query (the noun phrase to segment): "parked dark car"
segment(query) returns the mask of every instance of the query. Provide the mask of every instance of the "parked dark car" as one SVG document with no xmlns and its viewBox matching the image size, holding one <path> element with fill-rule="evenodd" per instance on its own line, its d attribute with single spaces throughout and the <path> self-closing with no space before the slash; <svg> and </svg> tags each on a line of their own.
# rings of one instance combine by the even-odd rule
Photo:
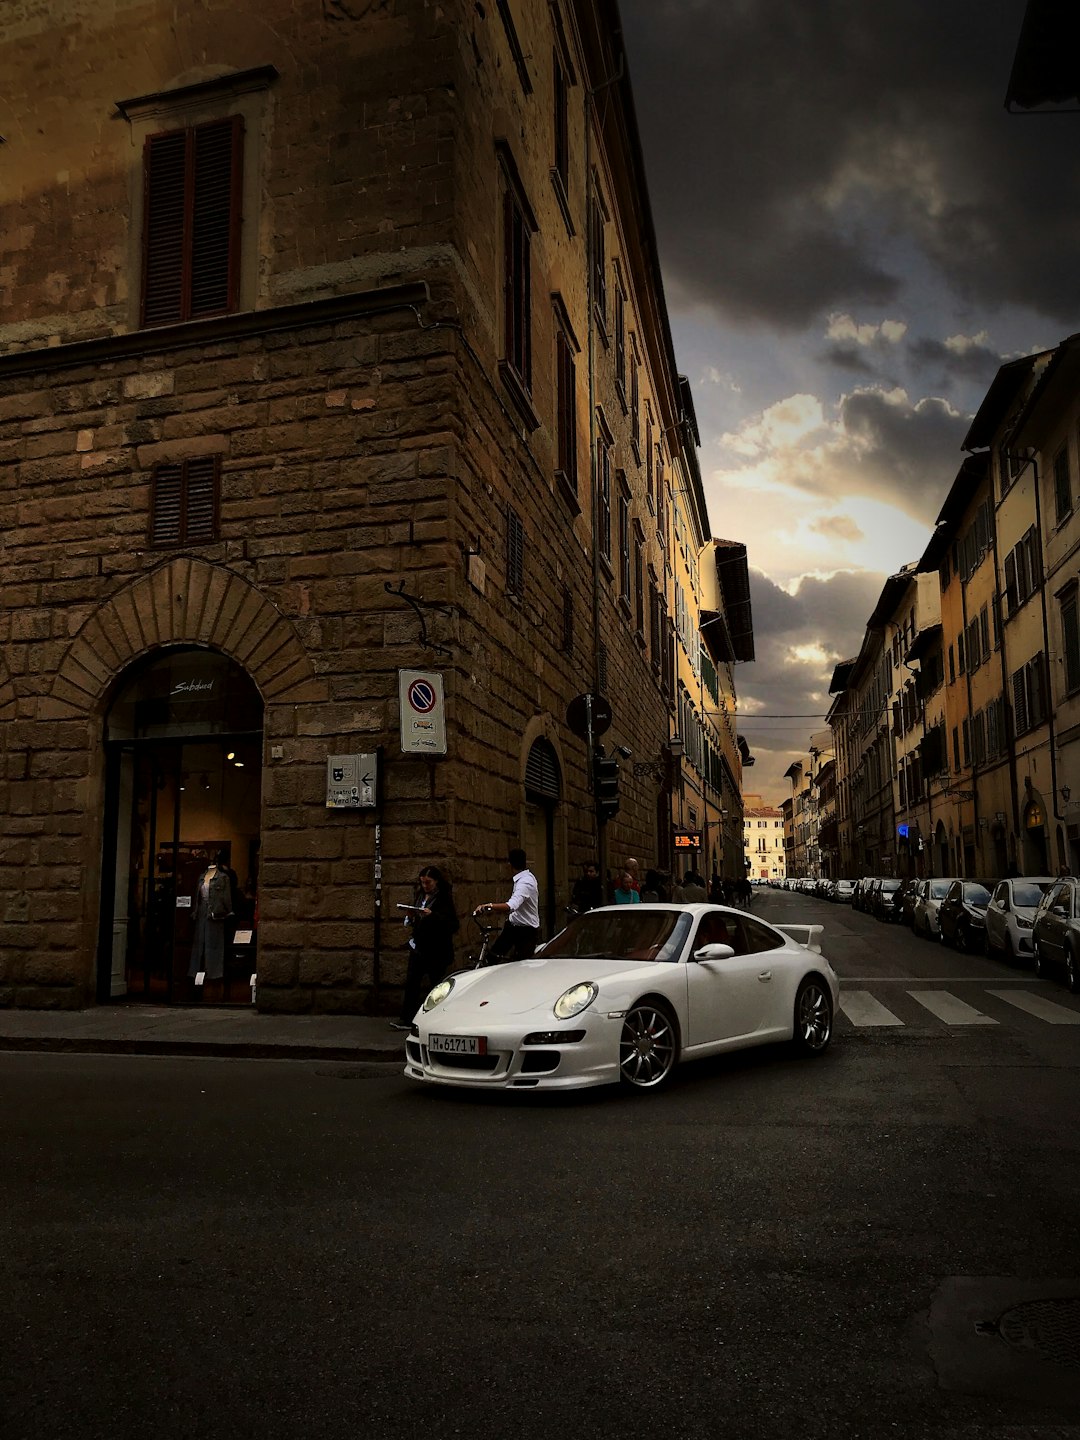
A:
<svg viewBox="0 0 1080 1440">
<path fill-rule="evenodd" d="M 877 883 L 877 877 L 866 876 L 856 881 L 856 896 L 853 902 L 853 908 L 868 914 L 872 913 L 873 897 L 874 889 Z"/>
<path fill-rule="evenodd" d="M 942 940 L 961 951 L 981 951 L 985 944 L 985 915 L 991 899 L 992 882 L 976 880 L 955 880 L 939 906 L 938 917 Z"/>
<path fill-rule="evenodd" d="M 912 927 L 913 925 L 915 903 L 918 897 L 918 880 L 914 877 L 908 877 L 902 882 L 898 902 L 900 913 L 898 918 L 907 926 Z"/>
<path fill-rule="evenodd" d="M 890 877 L 883 877 L 877 881 L 873 893 L 873 913 L 876 918 L 887 923 L 900 918 L 901 880 Z"/>
<path fill-rule="evenodd" d="M 1080 881 L 1072 877 L 1058 880 L 1038 909 L 1033 926 L 1034 973 L 1041 977 L 1053 971 L 1061 976 L 1072 993 L 1080 992 Z"/>
</svg>

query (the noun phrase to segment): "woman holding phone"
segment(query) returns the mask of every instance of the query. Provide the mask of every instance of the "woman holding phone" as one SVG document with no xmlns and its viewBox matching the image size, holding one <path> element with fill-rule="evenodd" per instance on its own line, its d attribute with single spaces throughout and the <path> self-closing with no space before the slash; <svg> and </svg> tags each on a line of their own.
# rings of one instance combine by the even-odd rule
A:
<svg viewBox="0 0 1080 1440">
<path fill-rule="evenodd" d="M 450 883 L 437 866 L 427 865 L 419 871 L 417 894 L 412 905 L 405 908 L 405 925 L 411 929 L 409 958 L 399 1020 L 394 1022 L 394 1028 L 407 1031 L 427 992 L 449 972 L 454 962 L 453 938 L 460 926 Z"/>
</svg>

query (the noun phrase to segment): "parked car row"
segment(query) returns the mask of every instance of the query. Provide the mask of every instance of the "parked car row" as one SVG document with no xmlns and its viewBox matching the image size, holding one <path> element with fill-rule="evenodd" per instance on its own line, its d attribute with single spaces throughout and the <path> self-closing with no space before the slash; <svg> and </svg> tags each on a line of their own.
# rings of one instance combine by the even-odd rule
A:
<svg viewBox="0 0 1080 1440">
<path fill-rule="evenodd" d="M 852 906 L 881 920 L 907 923 L 919 938 L 939 940 L 962 952 L 986 951 L 1013 966 L 1031 966 L 1038 976 L 1053 974 L 1063 979 L 1072 993 L 1080 993 L 1080 881 L 1075 877 L 1032 876 L 1008 878 L 997 881 L 944 877 L 899 880 L 891 877 L 866 877 L 855 882 Z"/>
</svg>

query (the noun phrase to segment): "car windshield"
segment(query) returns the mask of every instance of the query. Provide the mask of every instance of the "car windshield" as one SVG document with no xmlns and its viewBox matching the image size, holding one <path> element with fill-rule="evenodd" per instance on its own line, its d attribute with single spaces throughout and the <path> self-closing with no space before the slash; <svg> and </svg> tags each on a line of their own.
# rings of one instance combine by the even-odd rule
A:
<svg viewBox="0 0 1080 1440">
<path fill-rule="evenodd" d="M 931 881 L 930 892 L 930 898 L 939 900 L 945 898 L 950 887 L 951 882 L 947 880 Z"/>
<path fill-rule="evenodd" d="M 1013 885 L 1013 903 L 1019 907 L 1033 908 L 1038 906 L 1043 895 L 1047 894 L 1052 887 L 1052 882 L 1015 881 Z"/>
<path fill-rule="evenodd" d="M 896 880 L 883 880 L 880 887 L 883 893 L 892 893 L 896 891 L 900 888 L 900 881 Z"/>
<path fill-rule="evenodd" d="M 682 950 L 694 919 L 684 911 L 655 909 L 645 906 L 627 906 L 617 909 L 591 911 L 576 917 L 542 949 L 543 958 L 604 958 L 662 962 L 676 959 Z"/>
<path fill-rule="evenodd" d="M 985 886 L 979 883 L 966 883 L 963 888 L 963 898 L 970 903 L 982 907 L 988 906 L 990 899 L 990 892 Z"/>
</svg>

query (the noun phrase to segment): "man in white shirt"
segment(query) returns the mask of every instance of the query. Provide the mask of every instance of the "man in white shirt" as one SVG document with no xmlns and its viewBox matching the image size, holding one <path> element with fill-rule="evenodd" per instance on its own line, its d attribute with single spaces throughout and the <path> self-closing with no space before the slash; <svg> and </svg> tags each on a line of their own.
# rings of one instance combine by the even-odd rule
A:
<svg viewBox="0 0 1080 1440">
<path fill-rule="evenodd" d="M 532 955 L 540 937 L 538 885 L 535 877 L 528 868 L 524 850 L 516 848 L 510 851 L 508 858 L 514 877 L 512 894 L 507 902 L 490 902 L 477 907 L 480 913 L 506 913 L 507 920 L 501 933 L 489 953 L 492 962 L 506 959 L 521 960 Z"/>
</svg>

